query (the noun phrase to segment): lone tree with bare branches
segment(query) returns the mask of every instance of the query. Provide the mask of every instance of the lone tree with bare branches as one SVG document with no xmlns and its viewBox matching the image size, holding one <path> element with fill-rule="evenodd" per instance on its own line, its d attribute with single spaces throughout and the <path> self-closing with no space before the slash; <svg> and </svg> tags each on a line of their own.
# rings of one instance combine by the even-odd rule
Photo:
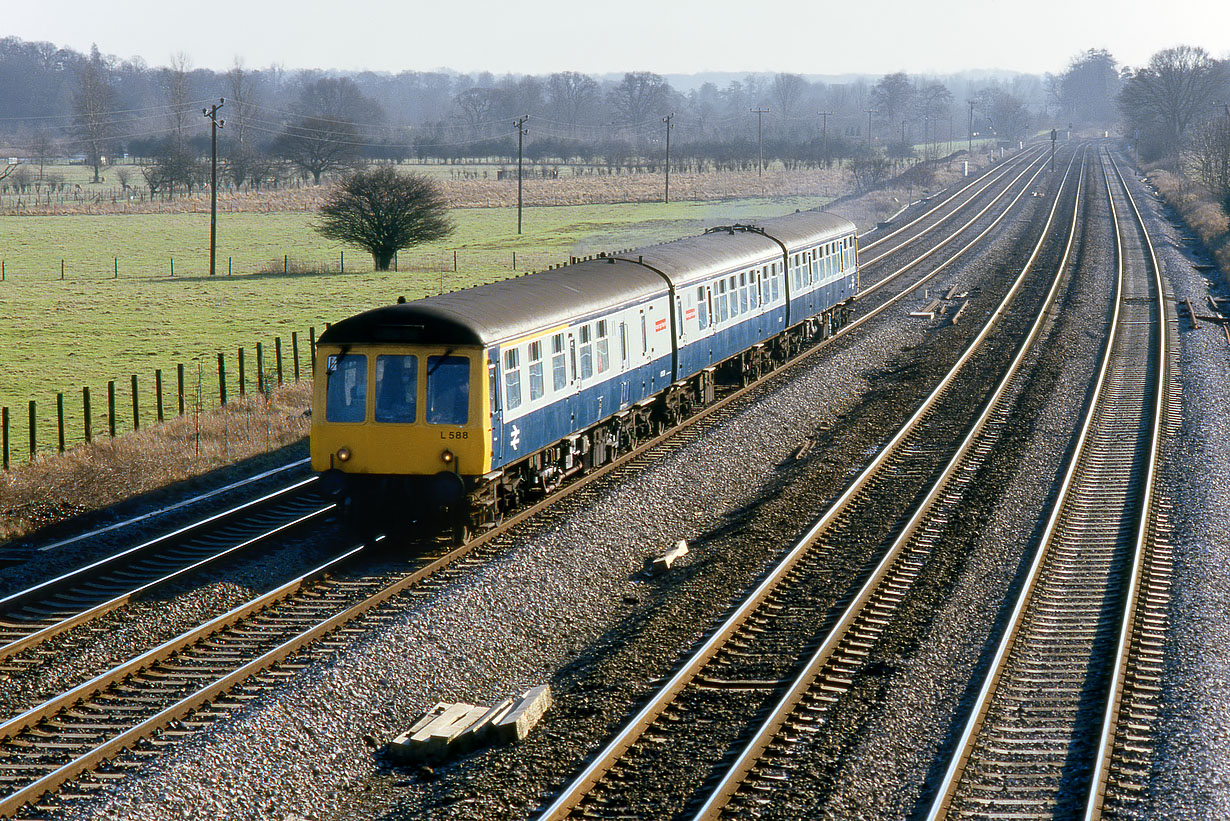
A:
<svg viewBox="0 0 1230 821">
<path fill-rule="evenodd" d="M 388 166 L 354 172 L 335 186 L 320 209 L 320 218 L 313 228 L 326 237 L 368 250 L 372 255 L 375 268 L 380 271 L 388 271 L 395 253 L 401 249 L 447 237 L 454 229 L 443 193 L 435 182 L 427 176 L 413 173 L 403 174 Z"/>
</svg>

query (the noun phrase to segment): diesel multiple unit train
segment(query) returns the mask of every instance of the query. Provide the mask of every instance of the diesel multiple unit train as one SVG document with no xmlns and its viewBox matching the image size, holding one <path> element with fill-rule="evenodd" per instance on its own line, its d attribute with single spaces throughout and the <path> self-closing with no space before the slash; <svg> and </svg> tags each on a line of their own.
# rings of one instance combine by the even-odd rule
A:
<svg viewBox="0 0 1230 821">
<path fill-rule="evenodd" d="M 550 491 L 567 477 L 606 462 L 712 400 L 720 380 L 751 381 L 788 359 L 809 341 L 829 335 L 846 322 L 859 282 L 854 224 L 823 212 L 799 212 L 751 224 L 712 228 L 702 235 L 619 254 L 600 255 L 548 270 L 438 296 L 376 308 L 333 324 L 318 340 L 311 434 L 312 464 L 328 491 L 344 499 L 351 518 L 375 529 L 420 522 L 452 528 L 456 537 L 493 523 L 528 498 Z"/>
</svg>

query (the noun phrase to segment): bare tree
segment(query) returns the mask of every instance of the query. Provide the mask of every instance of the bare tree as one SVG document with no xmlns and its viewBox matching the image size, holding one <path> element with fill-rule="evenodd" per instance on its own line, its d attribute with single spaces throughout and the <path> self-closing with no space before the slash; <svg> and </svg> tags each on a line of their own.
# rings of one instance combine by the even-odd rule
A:
<svg viewBox="0 0 1230 821">
<path fill-rule="evenodd" d="M 774 78 L 770 87 L 771 108 L 774 108 L 781 118 L 783 132 L 789 128 L 789 121 L 796 111 L 808 87 L 808 83 L 798 74 L 778 73 Z"/>
<path fill-rule="evenodd" d="M 491 119 L 494 106 L 493 91 L 487 88 L 472 87 L 459 93 L 455 97 L 455 103 L 461 115 L 469 130 L 471 136 L 475 137 L 479 136 L 483 125 Z"/>
<path fill-rule="evenodd" d="M 1207 188 L 1222 205 L 1225 212 L 1230 215 L 1230 108 L 1223 116 L 1217 116 L 1192 127 L 1184 158 L 1194 177 Z"/>
<path fill-rule="evenodd" d="M 914 85 L 904 71 L 883 76 L 871 90 L 870 96 L 871 106 L 875 111 L 882 127 L 888 129 L 887 133 L 892 134 L 902 121 L 910 117 L 916 94 Z"/>
<path fill-rule="evenodd" d="M 182 150 L 185 144 L 190 112 L 189 74 L 190 70 L 190 62 L 186 54 L 179 52 L 171 56 L 170 67 L 164 71 L 164 91 L 167 100 L 174 139 L 178 149 Z"/>
<path fill-rule="evenodd" d="M 279 155 L 312 176 L 317 185 L 324 174 L 354 164 L 360 157 L 364 139 L 359 126 L 377 126 L 383 119 L 383 113 L 379 106 L 363 96 L 354 82 L 347 78 L 338 79 L 324 78 L 306 84 L 301 90 L 297 106 L 298 116 L 288 122 L 275 142 Z"/>
<path fill-rule="evenodd" d="M 111 83 L 111 61 L 102 56 L 97 46 L 93 44 L 89 58 L 82 66 L 78 74 L 77 88 L 73 96 L 73 105 L 77 132 L 85 147 L 87 160 L 93 168 L 95 184 L 100 181 L 100 168 L 109 149 L 114 130 L 112 115 L 114 92 Z"/>
<path fill-rule="evenodd" d="M 39 162 L 39 179 L 43 179 L 45 166 L 48 160 L 60 153 L 57 145 L 49 133 L 45 131 L 38 131 L 31 140 L 30 149 L 32 154 Z"/>
<path fill-rule="evenodd" d="M 226 76 L 228 92 L 227 105 L 230 113 L 226 116 L 226 128 L 230 133 L 225 152 L 227 173 L 235 187 L 239 188 L 251 180 L 258 153 L 250 140 L 248 125 L 255 117 L 257 106 L 253 80 L 237 57 Z"/>
<path fill-rule="evenodd" d="M 1120 90 L 1120 80 L 1116 61 L 1108 51 L 1100 49 L 1090 49 L 1072 60 L 1067 71 L 1057 79 L 1057 95 L 1061 113 L 1066 121 L 1075 125 L 1094 125 L 1107 128 L 1116 121 L 1115 99 Z"/>
<path fill-rule="evenodd" d="M 438 186 L 430 177 L 418 174 L 402 174 L 392 167 L 383 166 L 352 173 L 329 193 L 320 210 L 320 220 L 313 227 L 325 237 L 366 249 L 371 253 L 376 270 L 387 271 L 397 250 L 442 238 L 452 233 L 454 227 L 448 216 L 446 199 Z"/>
<path fill-rule="evenodd" d="M 1190 125 L 1204 119 L 1226 78 L 1227 66 L 1211 58 L 1203 49 L 1189 46 L 1178 46 L 1155 53 L 1147 66 L 1129 76 L 1119 96 L 1119 106 L 1132 136 L 1136 138 L 1140 149 L 1149 158 L 1178 153 Z"/>
<path fill-rule="evenodd" d="M 574 128 L 585 120 L 599 100 L 599 87 L 597 82 L 586 74 L 568 71 L 549 75 L 547 82 L 547 97 L 555 115 Z"/>
<path fill-rule="evenodd" d="M 664 78 L 659 75 L 648 72 L 633 72 L 625 74 L 623 80 L 609 93 L 609 101 L 621 121 L 630 125 L 640 124 L 657 115 L 664 113 L 670 100 L 671 88 Z"/>
</svg>

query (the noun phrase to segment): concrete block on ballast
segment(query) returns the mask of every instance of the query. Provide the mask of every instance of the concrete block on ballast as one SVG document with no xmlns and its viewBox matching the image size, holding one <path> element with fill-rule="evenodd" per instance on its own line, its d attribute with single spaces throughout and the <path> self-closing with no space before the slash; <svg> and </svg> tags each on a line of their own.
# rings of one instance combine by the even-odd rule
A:
<svg viewBox="0 0 1230 821">
<path fill-rule="evenodd" d="M 395 757 L 408 760 L 420 759 L 436 756 L 443 752 L 450 742 L 472 724 L 483 716 L 487 708 L 465 703 L 438 703 L 424 714 L 411 728 L 390 742 L 389 751 Z"/>
<path fill-rule="evenodd" d="M 552 703 L 552 695 L 549 685 L 544 684 L 527 690 L 507 714 L 494 724 L 492 730 L 493 740 L 505 743 L 524 740 Z"/>
</svg>

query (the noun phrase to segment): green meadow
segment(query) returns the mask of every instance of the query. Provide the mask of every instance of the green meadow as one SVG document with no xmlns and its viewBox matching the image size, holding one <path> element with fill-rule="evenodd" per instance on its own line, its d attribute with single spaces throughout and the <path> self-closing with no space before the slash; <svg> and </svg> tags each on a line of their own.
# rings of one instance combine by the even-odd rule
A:
<svg viewBox="0 0 1230 821">
<path fill-rule="evenodd" d="M 255 390 L 255 343 L 264 343 L 267 372 L 273 369 L 274 337 L 282 337 L 288 379 L 291 334 L 298 331 L 306 371 L 308 329 L 403 297 L 413 299 L 567 262 L 568 258 L 656 243 L 700 232 L 708 226 L 783 214 L 824 204 L 819 198 L 745 199 L 717 202 L 540 207 L 524 210 L 522 236 L 516 233 L 516 209 L 454 210 L 456 232 L 444 241 L 402 252 L 398 272 L 374 273 L 369 255 L 324 240 L 311 229 L 311 213 L 222 213 L 218 217 L 217 276 L 208 276 L 209 215 L 145 214 L 94 216 L 0 216 L 0 254 L 4 275 L 0 290 L 0 405 L 10 408 L 11 451 L 16 459 L 28 449 L 27 404 L 37 400 L 39 450 L 55 449 L 55 394 L 64 392 L 68 441 L 82 440 L 81 387 L 91 387 L 94 430 L 106 430 L 106 383 L 117 380 L 117 428 L 132 427 L 130 374 L 138 377 L 143 423 L 154 417 L 154 369 L 163 370 L 165 406 L 173 413 L 176 365 L 186 365 L 189 400 L 207 407 L 218 402 L 217 353 L 227 355 L 228 394 L 237 394 L 235 351 L 246 348 L 248 392 Z"/>
</svg>

